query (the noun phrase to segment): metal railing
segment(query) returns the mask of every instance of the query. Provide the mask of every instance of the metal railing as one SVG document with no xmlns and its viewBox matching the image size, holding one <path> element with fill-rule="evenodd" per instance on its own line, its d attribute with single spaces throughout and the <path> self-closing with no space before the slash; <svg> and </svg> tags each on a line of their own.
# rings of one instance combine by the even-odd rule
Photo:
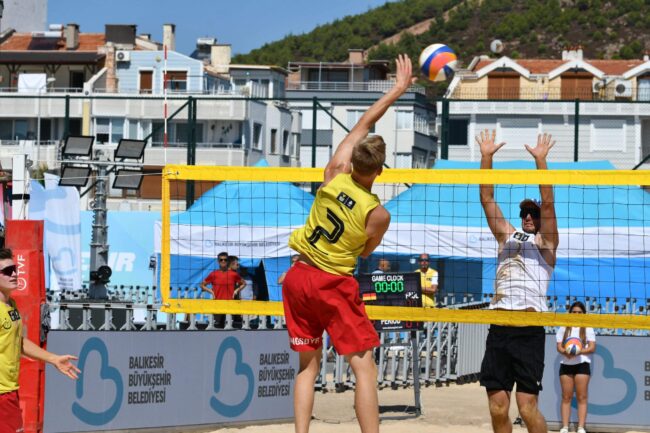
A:
<svg viewBox="0 0 650 433">
<path fill-rule="evenodd" d="M 614 88 L 601 89 L 597 91 L 589 90 L 568 92 L 564 92 L 558 88 L 551 89 L 521 88 L 506 88 L 489 90 L 487 87 L 482 89 L 472 88 L 464 88 L 460 86 L 446 96 L 450 99 L 459 100 L 528 100 L 551 101 L 574 101 L 577 99 L 583 101 L 633 101 L 646 102 L 650 101 L 650 92 L 645 89 L 635 91 L 617 92 Z"/>
<path fill-rule="evenodd" d="M 380 92 L 384 92 L 390 89 L 394 85 L 394 81 L 386 80 L 375 80 L 377 81 L 357 82 L 336 82 L 314 81 L 298 81 L 288 82 L 287 86 L 287 90 L 314 90 L 337 91 L 359 91 Z M 408 91 L 415 93 L 425 94 L 425 89 L 420 86 L 411 86 Z"/>
<path fill-rule="evenodd" d="M 197 148 L 224 149 L 240 149 L 243 147 L 242 143 L 205 142 L 197 142 L 196 145 Z M 166 147 L 175 148 L 187 148 L 187 142 L 168 142 Z M 164 146 L 164 143 L 159 141 L 151 141 L 151 148 L 160 148 Z"/>
</svg>

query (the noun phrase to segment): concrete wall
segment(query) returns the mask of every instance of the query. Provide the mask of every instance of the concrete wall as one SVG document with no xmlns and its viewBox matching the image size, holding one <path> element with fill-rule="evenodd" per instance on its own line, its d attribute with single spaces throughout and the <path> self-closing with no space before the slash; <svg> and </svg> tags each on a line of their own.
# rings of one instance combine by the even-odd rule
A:
<svg viewBox="0 0 650 433">
<path fill-rule="evenodd" d="M 19 32 L 45 31 L 47 23 L 47 8 L 48 4 L 47 0 L 4 0 L 4 11 L 3 16 L 0 20 L 0 31 L 12 28 Z"/>
</svg>

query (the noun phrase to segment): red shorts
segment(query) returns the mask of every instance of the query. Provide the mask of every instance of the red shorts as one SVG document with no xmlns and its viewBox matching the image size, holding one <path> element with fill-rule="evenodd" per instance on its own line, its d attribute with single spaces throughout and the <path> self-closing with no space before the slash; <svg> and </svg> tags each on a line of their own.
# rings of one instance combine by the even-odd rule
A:
<svg viewBox="0 0 650 433">
<path fill-rule="evenodd" d="M 8 392 L 9 393 L 0 394 L 0 433 L 18 433 L 23 432 L 23 428 L 22 413 L 19 404 L 18 391 Z"/>
<path fill-rule="evenodd" d="M 288 272 L 283 283 L 283 302 L 291 349 L 298 351 L 307 351 L 316 350 L 321 347 L 323 330 L 327 330 L 338 353 L 342 355 L 364 351 L 379 346 L 380 342 L 376 331 L 367 316 L 364 305 L 360 298 L 358 283 L 354 277 L 331 274 L 301 262 L 297 262 Z"/>
</svg>

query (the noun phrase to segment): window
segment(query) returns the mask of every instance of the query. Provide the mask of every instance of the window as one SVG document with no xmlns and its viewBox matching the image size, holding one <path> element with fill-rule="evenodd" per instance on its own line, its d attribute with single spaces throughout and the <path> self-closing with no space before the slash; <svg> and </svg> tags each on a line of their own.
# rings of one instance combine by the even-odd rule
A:
<svg viewBox="0 0 650 433">
<path fill-rule="evenodd" d="M 413 130 L 413 123 L 414 118 L 413 111 L 398 110 L 396 113 L 396 121 L 397 125 L 396 126 L 398 130 Z"/>
<path fill-rule="evenodd" d="M 187 90 L 187 71 L 171 71 L 167 71 L 166 85 L 167 89 L 173 92 L 183 92 Z"/>
<path fill-rule="evenodd" d="M 111 119 L 111 143 L 118 143 L 123 138 L 124 126 L 124 119 Z"/>
<path fill-rule="evenodd" d="M 117 144 L 124 135 L 124 124 L 125 120 L 120 118 L 95 118 L 95 135 L 97 144 Z"/>
<path fill-rule="evenodd" d="M 189 125 L 186 123 L 173 123 L 174 127 L 174 133 L 169 135 L 174 143 L 188 144 Z M 203 123 L 196 123 L 195 134 L 195 143 L 203 142 Z"/>
<path fill-rule="evenodd" d="M 650 101 L 650 77 L 646 76 L 645 77 L 638 79 L 638 91 L 637 100 L 642 101 Z"/>
<path fill-rule="evenodd" d="M 450 119 L 449 124 L 449 145 L 468 145 L 468 131 L 469 119 Z"/>
<path fill-rule="evenodd" d="M 128 122 L 129 126 L 128 127 L 128 138 L 131 139 L 138 139 L 138 121 L 134 119 L 129 119 Z"/>
<path fill-rule="evenodd" d="M 270 144 L 270 153 L 273 154 L 277 153 L 277 141 L 276 143 L 277 135 L 277 129 L 271 129 Z"/>
<path fill-rule="evenodd" d="M 626 134 L 626 125 L 624 120 L 618 119 L 593 119 L 591 125 L 590 151 L 625 151 L 626 147 L 626 142 L 625 138 Z"/>
<path fill-rule="evenodd" d="M 13 130 L 13 124 L 12 120 L 8 119 L 0 119 L 0 140 L 12 140 L 13 138 L 12 134 Z"/>
<path fill-rule="evenodd" d="M 106 118 L 96 118 L 95 130 L 96 144 L 104 144 L 109 142 L 110 134 L 110 119 Z"/>
<path fill-rule="evenodd" d="M 261 149 L 262 147 L 261 139 L 262 135 L 262 125 L 258 123 L 254 123 L 253 126 L 253 148 L 257 149 Z"/>
<path fill-rule="evenodd" d="M 14 139 L 19 140 L 24 140 L 29 139 L 28 136 L 29 135 L 28 130 L 28 125 L 27 120 L 22 119 L 18 119 L 14 121 Z"/>
<path fill-rule="evenodd" d="M 533 118 L 501 118 L 497 120 L 497 136 L 496 143 L 504 142 L 513 144 L 522 148 L 524 144 L 528 144 L 532 146 L 536 145 L 538 133 L 541 133 L 541 119 Z"/>
<path fill-rule="evenodd" d="M 430 129 L 430 124 L 429 117 L 425 114 L 416 111 L 414 114 L 415 131 L 425 135 L 432 135 Z"/>
<path fill-rule="evenodd" d="M 348 110 L 347 115 L 347 127 L 351 130 L 358 122 L 365 112 L 365 110 Z M 375 130 L 375 126 L 373 125 L 370 130 L 369 132 L 374 134 Z"/>
<path fill-rule="evenodd" d="M 308 73 L 308 81 L 313 82 L 345 82 L 349 81 L 349 74 L 347 70 L 338 70 L 316 69 L 310 69 Z"/>
<path fill-rule="evenodd" d="M 282 146 L 282 151 L 283 155 L 288 155 L 290 154 L 289 143 L 289 131 L 285 130 L 283 131 Z"/>
</svg>

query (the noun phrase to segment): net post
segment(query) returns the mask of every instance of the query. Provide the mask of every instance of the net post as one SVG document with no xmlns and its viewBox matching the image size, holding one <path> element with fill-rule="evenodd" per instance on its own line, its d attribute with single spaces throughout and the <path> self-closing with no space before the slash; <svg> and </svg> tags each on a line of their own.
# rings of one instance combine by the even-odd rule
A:
<svg viewBox="0 0 650 433">
<path fill-rule="evenodd" d="M 193 166 L 196 162 L 196 139 L 195 135 L 196 119 L 196 100 L 190 95 L 187 102 L 188 110 L 187 153 L 187 166 Z M 194 180 L 186 180 L 186 209 L 189 209 L 193 205 L 195 193 L 194 188 Z"/>
<path fill-rule="evenodd" d="M 579 99 L 575 99 L 574 128 L 574 162 L 579 162 L 579 133 L 580 111 L 580 104 Z"/>
<path fill-rule="evenodd" d="M 316 167 L 316 153 L 317 145 L 316 147 L 317 133 L 317 118 L 318 100 L 316 96 L 313 97 L 312 116 L 312 146 L 311 165 L 312 169 Z M 316 185 L 313 181 L 311 184 L 311 194 L 314 195 L 316 194 Z"/>
<path fill-rule="evenodd" d="M 169 305 L 170 297 L 170 246 L 170 183 L 169 177 L 170 173 L 166 166 L 162 175 L 162 219 L 161 250 L 160 290 L 161 294 L 163 309 Z"/>
</svg>

